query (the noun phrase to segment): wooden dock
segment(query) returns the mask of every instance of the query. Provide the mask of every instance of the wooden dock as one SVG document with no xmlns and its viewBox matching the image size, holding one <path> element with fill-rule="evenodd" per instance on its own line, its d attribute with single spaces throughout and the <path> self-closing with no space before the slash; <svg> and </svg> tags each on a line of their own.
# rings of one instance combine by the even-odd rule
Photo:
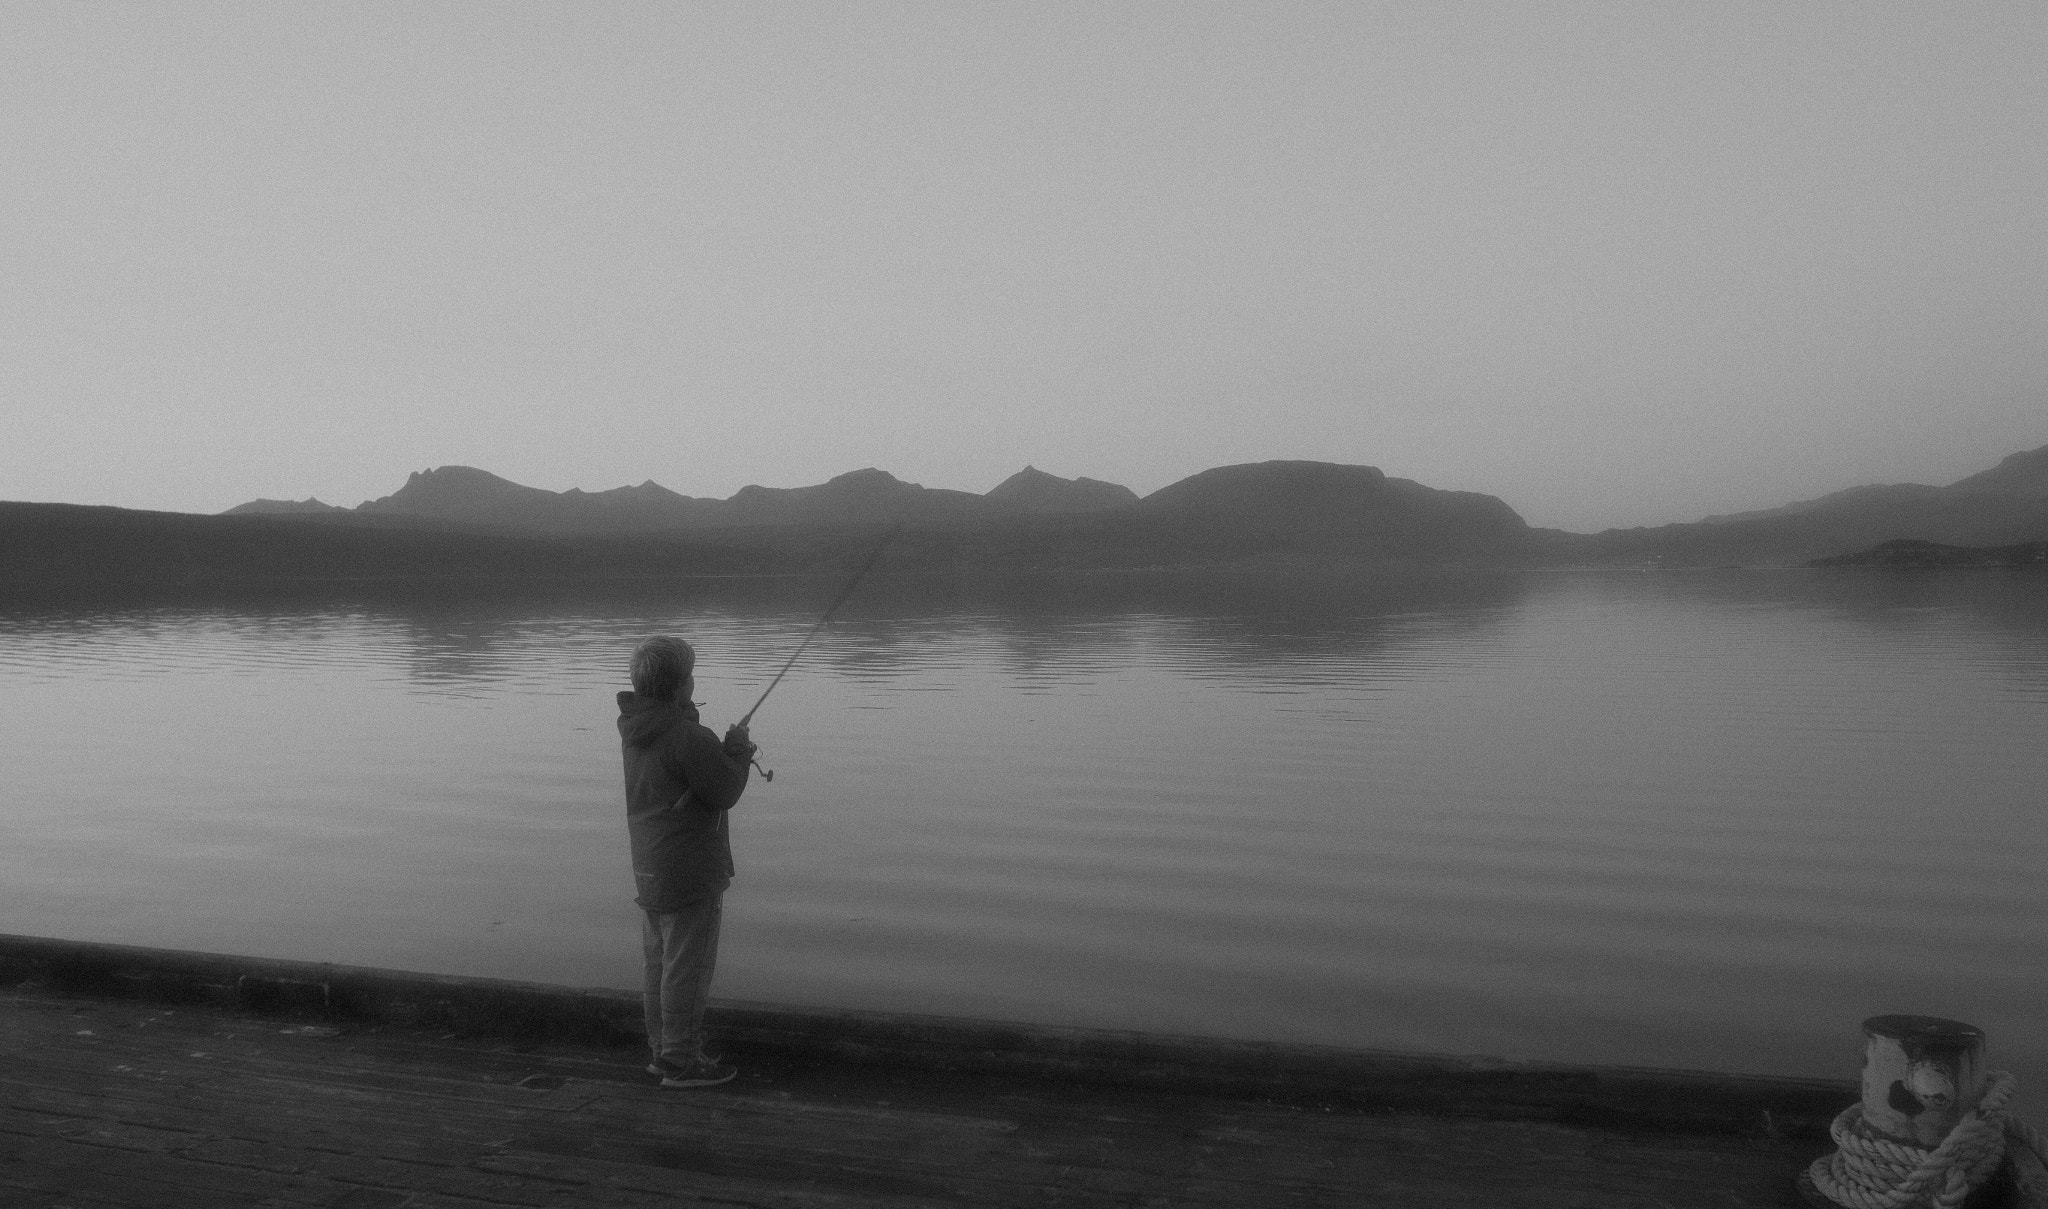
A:
<svg viewBox="0 0 2048 1209">
<path fill-rule="evenodd" d="M 861 1206 L 1502 1206 L 1676 1209 L 1798 1205 L 1793 1176 L 1828 1146 L 1818 1124 L 1856 1096 L 1851 1084 L 1497 1063 L 756 1005 L 720 1005 L 713 1026 L 740 1079 L 717 1089 L 667 1090 L 643 1072 L 627 994 L 0 936 L 0 1206 L 233 1209 L 237 1207 L 734 1206 L 785 1209 Z"/>
</svg>

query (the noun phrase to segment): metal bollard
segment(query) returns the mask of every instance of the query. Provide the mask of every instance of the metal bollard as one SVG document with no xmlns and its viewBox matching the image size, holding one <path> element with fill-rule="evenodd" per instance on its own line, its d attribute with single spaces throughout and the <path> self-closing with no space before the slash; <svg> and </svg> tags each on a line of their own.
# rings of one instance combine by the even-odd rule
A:
<svg viewBox="0 0 2048 1209">
<path fill-rule="evenodd" d="M 1841 1151 L 1816 1161 L 1797 1178 L 1797 1192 L 1814 1209 L 1832 1209 L 1883 1202 L 1888 1196 L 1862 1181 L 1873 1176 L 1880 1185 L 1910 1173 L 1913 1163 L 1881 1148 L 1891 1142 L 1915 1151 L 1935 1151 L 1987 1094 L 1983 1030 L 1959 1021 L 1920 1015 L 1883 1015 L 1862 1022 L 1866 1041 L 1860 1102 L 1838 1119 L 1837 1128 L 1848 1120 L 1847 1134 L 1837 1133 Z M 1972 1209 L 2014 1206 L 2015 1177 L 2010 1147 L 2004 1164 L 1988 1174 L 1961 1169 L 1960 1173 L 1975 1182 L 1962 1207 Z M 1823 1169 L 1837 1185 L 1862 1190 L 1846 1201 L 1830 1200 L 1816 1181 Z M 1939 1187 L 1925 1187 L 1901 1209 L 1930 1205 Z"/>
<path fill-rule="evenodd" d="M 1958 1021 L 1919 1015 L 1884 1015 L 1863 1021 L 1866 1045 L 1862 1082 L 1863 1120 L 1888 1138 L 1924 1147 L 1937 1147 L 1967 1112 L 1977 1104 L 1984 1092 L 1984 1033 L 1978 1028 Z"/>
</svg>

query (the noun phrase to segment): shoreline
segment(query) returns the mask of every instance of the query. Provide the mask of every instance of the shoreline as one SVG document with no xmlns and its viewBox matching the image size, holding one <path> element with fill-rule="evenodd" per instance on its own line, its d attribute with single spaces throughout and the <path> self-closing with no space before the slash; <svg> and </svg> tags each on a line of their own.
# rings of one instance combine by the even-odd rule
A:
<svg viewBox="0 0 2048 1209">
<path fill-rule="evenodd" d="M 1825 1142 L 1831 1118 L 1860 1094 L 1855 1082 L 1620 1066 L 1586 1066 L 1169 1035 L 903 1013 L 840 1010 L 714 999 L 707 1016 L 710 1029 L 728 1053 L 820 1065 L 892 1067 L 1073 1085 L 1235 1098 L 1281 1104 L 1665 1132 L 1732 1135 Z M 531 1043 L 554 1039 L 637 1049 L 643 1042 L 638 992 L 0 934 L 0 987 L 27 987 L 70 995 L 208 1006 L 236 1011 L 477 1036 L 500 1036 Z"/>
</svg>

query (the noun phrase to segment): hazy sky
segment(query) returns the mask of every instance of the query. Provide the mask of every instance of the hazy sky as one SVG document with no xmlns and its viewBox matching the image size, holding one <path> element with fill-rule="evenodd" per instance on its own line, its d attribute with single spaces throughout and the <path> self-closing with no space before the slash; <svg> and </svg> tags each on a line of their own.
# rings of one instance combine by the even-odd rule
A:
<svg viewBox="0 0 2048 1209">
<path fill-rule="evenodd" d="M 693 496 L 808 483 L 870 464 L 925 485 L 985 490 L 1024 464 L 1151 489 L 1210 466 L 1283 457 L 1365 463 L 1433 485 L 1497 493 L 1533 523 L 1587 529 L 1766 506 L 1866 481 L 1951 481 L 2048 436 L 2048 3 L 1739 2 L 1079 3 L 49 3 L 0 6 L 0 497 L 212 512 L 258 496 L 351 504 L 398 489 L 410 470 L 461 462 L 550 490 L 655 481 Z"/>
</svg>

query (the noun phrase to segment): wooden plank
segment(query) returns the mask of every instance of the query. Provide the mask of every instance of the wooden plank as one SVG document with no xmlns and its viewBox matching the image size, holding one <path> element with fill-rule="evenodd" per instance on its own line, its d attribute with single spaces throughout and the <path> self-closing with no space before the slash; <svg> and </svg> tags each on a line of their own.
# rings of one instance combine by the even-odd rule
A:
<svg viewBox="0 0 2048 1209">
<path fill-rule="evenodd" d="M 397 1097 L 478 1102 L 496 1106 L 515 1105 L 521 1109 L 569 1111 L 594 1092 L 561 1088 L 540 1092 L 510 1083 L 490 1083 L 459 1073 L 324 1062 L 325 1055 L 291 1054 L 235 1048 L 233 1057 L 237 1081 L 277 1079 L 318 1090 L 317 1094 L 384 1101 Z M 69 1052 L 17 1051 L 14 1061 L 24 1070 L 37 1069 L 83 1084 L 169 1082 L 198 1086 L 221 1078 L 218 1060 L 211 1051 L 189 1051 L 155 1045 L 148 1039 L 123 1038 L 118 1044 L 105 1041 Z M 229 1038 L 212 1039 L 215 1048 L 234 1045 Z"/>
<path fill-rule="evenodd" d="M 1586 1162 L 1584 1152 L 1559 1155 L 1557 1139 L 1582 1140 L 1582 1132 L 1559 1127 L 1376 1118 L 1241 1107 L 1192 1115 L 1184 1107 L 1168 1113 L 1123 1104 L 1117 1114 L 1078 1114 L 1064 1131 L 1041 1125 L 1030 1130 L 1020 1172 L 1010 1172 L 1011 1161 L 960 1152 L 916 1155 L 937 1172 L 970 1157 L 990 1179 L 999 1174 L 1026 1187 L 1050 1169 L 1103 1195 L 1136 1196 L 1173 1178 L 1213 1176 L 1223 1195 L 1245 1198 L 1240 1182 L 1262 1186 L 1267 1197 L 1278 1196 L 1288 1185 L 1370 1187 L 1419 1164 L 1417 1159 L 1440 1160 L 1467 1181 L 1498 1187 L 1528 1180 L 1545 1166 Z M 932 1114 L 831 1104 L 811 1113 L 791 1113 L 777 1104 L 766 1115 L 784 1117 L 792 1126 L 762 1138 L 762 1144 L 825 1157 L 887 1141 L 893 1128 L 919 1140 Z M 637 1137 L 639 1146 L 658 1147 L 672 1134 L 715 1134 L 744 1116 L 727 1101 L 711 1102 L 654 1091 L 637 1104 L 629 1098 L 605 1101 L 614 1111 L 578 1125 L 593 1132 Z M 1541 1134 L 1548 1145 L 1508 1151 L 1504 1162 L 1479 1162 L 1506 1134 Z M 402 1145 L 414 1139 L 408 1119 L 395 1144 L 342 1124 L 334 1139 L 359 1147 Z M 1464 1135 L 1425 1156 L 1425 1142 L 1447 1131 Z M 1338 1161 L 1348 1154 L 1380 1155 L 1389 1160 L 1376 1165 Z M 189 1105 L 167 1110 L 166 1120 L 189 1120 Z M 865 1117 L 890 1129 L 857 1129 L 848 1131 Z M 761 1137 L 760 1121 L 750 1119 L 743 1130 L 750 1137 Z M 736 1161 L 749 1158 L 747 1144 L 732 1147 Z M 977 1133 L 987 1137 L 986 1121 L 970 1121 Z M 910 1144 L 896 1151 L 899 1157 L 926 1147 Z M 77 1101 L 62 1101 L 45 1107 L 75 1109 Z M 679 1166 L 679 1159 L 656 1158 L 656 1165 Z M 1121 1138 L 1100 1130 L 1121 1129 Z M 636 1156 L 645 1167 L 649 1151 Z"/>
<path fill-rule="evenodd" d="M 408 1162 L 463 1162 L 510 1137 L 510 1131 L 495 1123 L 482 1124 L 447 1115 L 406 1117 L 382 1113 L 373 1106 L 366 1113 L 338 1114 L 320 1107 L 218 1100 L 189 1095 L 170 1096 L 156 1102 L 97 1100 L 89 1095 L 0 1083 L 8 1101 L 19 1111 L 62 1115 L 74 1121 L 100 1108 L 102 1120 L 137 1126 L 202 1130 L 205 1137 L 245 1137 L 260 1141 L 281 1136 L 339 1151 L 368 1146 Z"/>
<path fill-rule="evenodd" d="M 34 1173 L 29 1185 L 39 1191 L 75 1194 L 137 1209 L 165 1206 L 174 1209 L 229 1209 L 272 1201 L 288 1205 L 319 1205 L 328 1203 L 352 1187 L 315 1174 L 287 1175 L 184 1161 L 167 1154 L 142 1154 L 55 1138 L 37 1138 L 10 1147 L 10 1157 L 19 1160 L 24 1174 Z"/>
<path fill-rule="evenodd" d="M 125 1103 L 106 1118 L 82 1122 L 75 1114 L 56 1130 L 60 1132 L 100 1127 L 181 1128 L 192 1131 L 192 1144 L 218 1139 L 287 1144 L 295 1148 L 337 1154 L 363 1152 L 413 1164 L 461 1166 L 505 1143 L 512 1134 L 502 1128 L 443 1118 L 394 1119 L 375 1112 L 347 1115 L 264 1106 L 191 1101 L 156 1104 Z M 89 1110 L 91 1098 L 38 1089 L 32 1102 L 16 1108 L 35 1112 L 59 1111 L 71 1115 Z M 301 1160 L 299 1166 L 318 1165 L 315 1160 Z"/>
<path fill-rule="evenodd" d="M 152 1067 L 126 1063 L 111 1063 L 103 1056 L 67 1059 L 34 1052 L 14 1054 L 0 1069 L 0 1081 L 87 1092 L 114 1100 L 149 1099 L 184 1089 L 201 1096 L 224 1078 L 221 1062 L 230 1062 L 237 1095 L 252 1099 L 314 1099 L 342 1109 L 351 1104 L 377 1104 L 395 1112 L 446 1113 L 452 1101 L 473 1106 L 486 1113 L 569 1112 L 596 1093 L 567 1085 L 549 1090 L 535 1090 L 508 1084 L 493 1085 L 408 1072 L 392 1072 L 388 1078 L 364 1078 L 353 1072 L 335 1072 L 318 1066 L 262 1060 L 244 1062 L 237 1054 L 208 1059 L 205 1066 L 168 1061 Z"/>
<path fill-rule="evenodd" d="M 125 1176 L 108 1177 L 95 1173 L 78 1173 L 62 1178 L 61 1187 L 12 1185 L 0 1175 L 0 1204 L 10 1209 L 156 1209 L 242 1209 L 247 1206 L 268 1209 L 295 1203 L 267 1197 L 254 1199 L 209 1189 L 182 1188 Z M 319 1202 L 297 1202 L 310 1205 Z"/>
<path fill-rule="evenodd" d="M 261 1142 L 238 1138 L 185 1146 L 180 1155 L 189 1159 L 228 1161 L 287 1173 L 318 1169 L 331 1176 L 389 1183 L 401 1182 L 388 1167 L 364 1163 L 358 1157 L 327 1152 L 316 1156 L 266 1139 Z M 447 1182 L 428 1177 L 414 1177 L 411 1186 L 455 1192 L 481 1192 L 494 1199 L 537 1204 L 542 1199 L 522 1194 L 513 1186 L 480 1171 L 461 1174 Z M 357 1149 L 387 1152 L 393 1139 L 344 1123 L 331 1137 Z M 744 1153 L 749 1179 L 787 1179 L 787 1171 L 777 1171 L 773 1162 L 762 1163 L 758 1154 Z M 75 1111 L 92 1098 L 45 1090 L 42 1106 Z M 691 1165 L 678 1159 L 673 1150 L 654 1142 L 643 1156 L 657 1165 L 685 1169 Z M 827 1172 L 844 1179 L 829 1159 L 805 1158 L 800 1174 Z M 192 1121 L 190 1103 L 162 1109 L 160 1120 Z M 261 1131 L 245 1117 L 239 1126 L 226 1126 L 215 1116 L 207 1124 L 245 1134 Z M 465 1152 L 434 1156 L 442 1160 L 465 1161 L 486 1150 L 474 1145 Z M 417 1157 L 418 1140 L 404 1132 L 399 1137 L 409 1157 Z M 866 1172 L 864 1190 L 875 1191 L 877 1179 L 886 1182 L 891 1176 Z M 131 1102 L 121 1109 L 132 1118 L 137 1107 Z M 773 1155 L 774 1145 L 763 1148 L 744 1148 Z M 195 1135 L 185 1134 L 180 1139 L 191 1142 Z"/>
<path fill-rule="evenodd" d="M 943 1187 L 924 1192 L 900 1185 L 881 1186 L 854 1180 L 787 1178 L 752 1179 L 742 1175 L 646 1161 L 649 1155 L 612 1148 L 610 1152 L 570 1156 L 511 1148 L 478 1164 L 486 1170 L 528 1174 L 554 1174 L 577 1181 L 585 1190 L 578 1196 L 626 1199 L 632 1197 L 692 1197 L 784 1209 L 817 1209 L 824 1206 L 956 1206 L 964 1201 Z M 1013 1202 L 992 1200 L 983 1203 L 994 1207 Z"/>
<path fill-rule="evenodd" d="M 510 1206 L 542 1206 L 551 1202 L 564 1181 L 500 1173 L 477 1167 L 469 1156 L 453 1164 L 400 1160 L 362 1148 L 347 1152 L 294 1145 L 289 1137 L 260 1139 L 226 1137 L 206 1140 L 179 1150 L 177 1156 L 182 1160 L 291 1175 L 316 1172 L 328 1179 L 369 1186 L 444 1193 Z"/>
</svg>

